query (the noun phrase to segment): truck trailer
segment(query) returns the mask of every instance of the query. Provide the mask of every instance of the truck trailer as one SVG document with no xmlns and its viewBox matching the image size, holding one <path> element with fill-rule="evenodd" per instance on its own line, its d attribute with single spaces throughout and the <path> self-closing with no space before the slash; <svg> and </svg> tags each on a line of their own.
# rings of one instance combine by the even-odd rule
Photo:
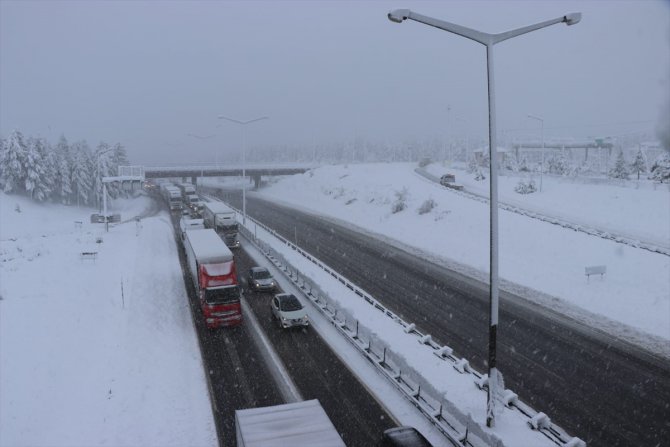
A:
<svg viewBox="0 0 670 447">
<path fill-rule="evenodd" d="M 207 327 L 214 328 L 241 324 L 242 320 L 240 297 L 240 292 L 235 263 L 231 252 L 214 230 L 210 229 L 192 230 L 185 230 L 184 247 L 190 274 L 197 294 Z"/>
<path fill-rule="evenodd" d="M 238 447 L 275 447 L 282 446 L 305 447 L 309 446 L 332 447 L 346 447 L 336 429 L 317 399 L 300 402 L 267 407 L 253 408 L 235 411 L 236 437 Z"/>
<path fill-rule="evenodd" d="M 211 201 L 203 204 L 202 212 L 202 216 L 206 228 L 214 229 L 218 233 L 222 235 L 226 244 L 230 248 L 238 248 L 240 244 L 237 236 L 238 232 L 238 225 L 236 219 L 236 212 L 222 202 L 216 201 Z"/>
</svg>

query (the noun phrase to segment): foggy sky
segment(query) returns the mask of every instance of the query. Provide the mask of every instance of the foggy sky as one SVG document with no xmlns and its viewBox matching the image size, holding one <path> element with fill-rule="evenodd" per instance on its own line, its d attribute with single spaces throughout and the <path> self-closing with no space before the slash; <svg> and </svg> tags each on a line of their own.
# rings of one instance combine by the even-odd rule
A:
<svg viewBox="0 0 670 447">
<path fill-rule="evenodd" d="M 24 1 L 0 0 L 0 136 L 5 137 L 14 129 L 55 142 L 62 133 L 71 141 L 86 139 L 92 147 L 100 141 L 125 144 L 130 160 L 136 163 L 211 161 L 241 147 L 241 127 L 218 119 L 219 114 L 244 121 L 266 115 L 271 119 L 247 126 L 247 145 L 294 145 L 321 144 L 363 138 L 379 142 L 400 142 L 413 139 L 485 136 L 487 127 L 486 48 L 467 39 L 411 21 L 395 25 L 385 17 L 390 9 L 403 8 L 487 32 L 501 32 L 578 11 L 584 13 L 581 23 L 570 27 L 560 24 L 503 42 L 494 48 L 498 132 L 539 137 L 539 123 L 526 117 L 530 114 L 544 118 L 547 138 L 616 136 L 654 129 L 670 89 L 670 3 L 666 1 L 520 2 L 413 2 L 409 1 L 341 2 L 215 2 L 157 1 L 145 2 Z"/>
</svg>

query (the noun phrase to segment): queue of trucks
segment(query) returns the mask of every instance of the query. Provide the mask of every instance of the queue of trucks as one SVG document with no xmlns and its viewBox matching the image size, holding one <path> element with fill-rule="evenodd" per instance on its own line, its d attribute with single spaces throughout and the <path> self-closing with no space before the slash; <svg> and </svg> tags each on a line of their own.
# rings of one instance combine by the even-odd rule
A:
<svg viewBox="0 0 670 447">
<path fill-rule="evenodd" d="M 211 329 L 242 324 L 241 299 L 241 289 L 233 254 L 230 249 L 239 247 L 238 228 L 235 211 L 222 202 L 215 201 L 201 202 L 190 184 L 163 184 L 160 190 L 170 210 L 182 210 L 182 203 L 190 208 L 193 216 L 182 216 L 179 223 L 181 240 L 184 248 L 189 274 L 195 290 L 206 326 Z M 342 439 L 318 401 L 318 399 L 269 407 L 240 410 L 235 411 L 236 440 L 239 447 L 257 447 L 275 445 L 311 446 L 316 445 L 344 447 Z M 194 197 L 198 203 L 197 208 L 190 206 Z"/>
</svg>

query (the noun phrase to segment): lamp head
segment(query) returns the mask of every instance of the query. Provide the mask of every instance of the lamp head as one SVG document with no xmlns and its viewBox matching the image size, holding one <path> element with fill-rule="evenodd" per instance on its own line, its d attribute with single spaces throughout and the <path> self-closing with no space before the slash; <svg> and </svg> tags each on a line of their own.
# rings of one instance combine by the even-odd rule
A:
<svg viewBox="0 0 670 447">
<path fill-rule="evenodd" d="M 581 18 L 581 13 L 572 13 L 565 15 L 563 20 L 568 26 L 576 24 L 580 22 Z"/>
<path fill-rule="evenodd" d="M 393 22 L 397 23 L 401 23 L 408 18 L 410 14 L 410 10 L 408 9 L 397 9 L 388 13 L 388 19 Z"/>
</svg>

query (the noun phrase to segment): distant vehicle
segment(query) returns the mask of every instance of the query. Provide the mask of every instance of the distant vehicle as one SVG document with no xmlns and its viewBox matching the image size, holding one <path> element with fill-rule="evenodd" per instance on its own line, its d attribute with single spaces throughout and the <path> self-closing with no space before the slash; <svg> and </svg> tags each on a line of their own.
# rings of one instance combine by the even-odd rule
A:
<svg viewBox="0 0 670 447">
<path fill-rule="evenodd" d="M 189 194 L 184 200 L 184 204 L 185 202 L 193 214 L 198 214 L 201 212 L 203 203 L 201 201 L 199 197 L 195 194 Z"/>
<path fill-rule="evenodd" d="M 98 214 L 92 214 L 90 217 L 90 222 L 93 223 L 104 223 L 105 219 L 104 215 Z M 121 221 L 121 215 L 117 213 L 118 214 L 112 214 L 107 216 L 107 222 L 110 223 L 117 223 Z"/>
<path fill-rule="evenodd" d="M 454 183 L 455 181 L 455 175 L 453 174 L 445 174 L 441 176 L 440 180 L 440 184 L 444 186 L 446 186 L 450 183 Z"/>
<path fill-rule="evenodd" d="M 206 228 L 212 228 L 218 233 L 237 233 L 238 227 L 235 211 L 222 202 L 216 201 L 211 201 L 204 204 L 202 213 Z"/>
<path fill-rule="evenodd" d="M 229 248 L 239 248 L 240 244 L 238 237 L 238 224 L 236 220 L 236 212 L 222 202 L 216 201 L 211 201 L 203 204 L 202 215 L 206 228 L 211 228 L 223 236 L 224 241 Z"/>
<path fill-rule="evenodd" d="M 180 191 L 176 186 L 166 183 L 161 186 L 161 192 L 164 199 L 168 205 L 170 210 L 178 210 L 182 209 L 182 204 Z"/>
<path fill-rule="evenodd" d="M 462 190 L 463 186 L 455 183 L 455 175 L 453 174 L 445 174 L 441 176 L 440 180 L 440 184 L 443 186 L 453 189 L 458 190 Z"/>
<path fill-rule="evenodd" d="M 414 427 L 402 426 L 389 429 L 384 431 L 380 445 L 380 447 L 432 447 L 432 444 L 418 431 Z"/>
<path fill-rule="evenodd" d="M 271 302 L 271 307 L 272 317 L 278 321 L 280 328 L 303 327 L 309 327 L 309 322 L 308 317 L 304 307 L 294 295 L 285 293 L 275 295 Z"/>
<path fill-rule="evenodd" d="M 207 327 L 214 328 L 241 324 L 242 318 L 239 288 L 236 269 L 232 253 L 216 233 L 210 229 L 185 230 L 184 246 L 189 272 L 198 296 Z"/>
<path fill-rule="evenodd" d="M 187 217 L 182 217 L 180 220 L 181 239 L 184 240 L 186 235 L 186 231 L 190 230 L 194 230 L 205 229 L 203 219 L 194 219 Z"/>
<path fill-rule="evenodd" d="M 237 233 L 224 233 L 222 236 L 224 242 L 229 248 L 234 249 L 238 248 L 241 246 Z"/>
<path fill-rule="evenodd" d="M 267 268 L 263 267 L 253 267 L 248 271 L 247 281 L 249 290 L 258 291 L 272 291 L 276 289 L 277 284 Z"/>
<path fill-rule="evenodd" d="M 312 447 L 316 446 L 345 447 L 345 444 L 324 410 L 317 399 L 267 407 L 252 408 L 235 411 L 236 441 L 238 447 L 264 447 L 271 446 Z"/>
</svg>

